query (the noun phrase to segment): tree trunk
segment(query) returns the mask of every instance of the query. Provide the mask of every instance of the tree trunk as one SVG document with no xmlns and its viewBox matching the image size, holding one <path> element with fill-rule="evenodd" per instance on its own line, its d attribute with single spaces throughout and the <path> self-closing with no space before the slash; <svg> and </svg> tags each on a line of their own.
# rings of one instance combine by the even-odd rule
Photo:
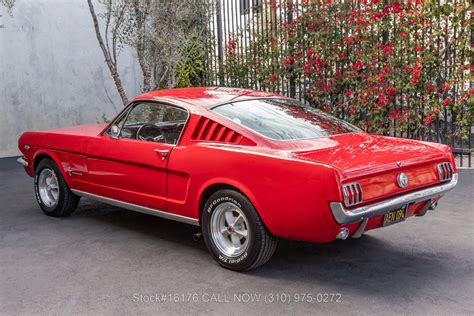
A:
<svg viewBox="0 0 474 316">
<path fill-rule="evenodd" d="M 137 48 L 136 53 L 137 51 L 137 56 L 139 64 L 143 74 L 143 88 L 145 92 L 147 92 L 151 90 L 151 74 L 146 64 L 143 51 L 141 48 Z M 143 45 L 138 45 L 141 46 Z"/>
<path fill-rule="evenodd" d="M 147 9 L 144 14 L 143 12 L 144 16 L 140 11 L 139 2 L 140 1 L 136 0 L 133 3 L 133 8 L 137 25 L 137 31 L 138 35 L 136 47 L 137 58 L 143 75 L 143 90 L 147 92 L 151 90 L 151 73 L 146 63 L 145 58 L 145 42 L 144 44 L 145 21 L 147 17 Z"/>
<path fill-rule="evenodd" d="M 122 100 L 124 106 L 128 104 L 128 99 L 118 72 L 116 63 L 113 62 L 110 52 L 107 49 L 104 43 L 100 30 L 97 17 L 91 0 L 87 0 L 93 21 L 97 39 L 104 56 L 112 77 L 116 86 L 118 92 Z"/>
</svg>

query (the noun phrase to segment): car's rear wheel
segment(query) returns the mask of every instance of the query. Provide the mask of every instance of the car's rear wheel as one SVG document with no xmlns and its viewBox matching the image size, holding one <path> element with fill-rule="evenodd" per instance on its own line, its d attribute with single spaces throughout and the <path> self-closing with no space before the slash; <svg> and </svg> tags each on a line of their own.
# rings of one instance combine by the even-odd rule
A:
<svg viewBox="0 0 474 316">
<path fill-rule="evenodd" d="M 201 221 L 204 241 L 209 250 L 217 262 L 226 268 L 233 270 L 240 271 L 250 270 L 258 267 L 266 263 L 271 257 L 275 251 L 277 244 L 277 238 L 270 233 L 264 225 L 251 202 L 242 194 L 233 190 L 222 190 L 213 194 L 207 201 L 202 212 Z"/>
<path fill-rule="evenodd" d="M 78 205 L 80 198 L 72 193 L 65 181 L 58 167 L 53 160 L 46 158 L 41 160 L 35 170 L 35 178 L 34 185 L 36 198 L 39 205 L 45 214 L 49 216 L 58 217 L 67 216 L 74 212 Z"/>
</svg>

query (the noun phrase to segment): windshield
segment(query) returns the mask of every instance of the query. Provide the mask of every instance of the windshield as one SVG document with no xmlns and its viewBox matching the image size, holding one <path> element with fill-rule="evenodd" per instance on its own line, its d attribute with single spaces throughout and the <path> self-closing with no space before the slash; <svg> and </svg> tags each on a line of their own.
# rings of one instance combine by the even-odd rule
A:
<svg viewBox="0 0 474 316">
<path fill-rule="evenodd" d="M 230 103 L 218 106 L 211 110 L 230 119 L 248 128 L 253 131 L 273 140 L 292 140 L 318 138 L 341 134 L 356 132 L 360 132 L 361 130 L 350 124 L 327 114 L 319 110 L 306 106 L 295 100 L 289 99 L 257 99 Z"/>
</svg>

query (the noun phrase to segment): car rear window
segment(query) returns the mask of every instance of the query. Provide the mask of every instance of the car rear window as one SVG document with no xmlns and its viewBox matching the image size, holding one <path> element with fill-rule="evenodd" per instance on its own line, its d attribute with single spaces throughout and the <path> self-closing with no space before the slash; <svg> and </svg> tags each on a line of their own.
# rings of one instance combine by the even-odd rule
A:
<svg viewBox="0 0 474 316">
<path fill-rule="evenodd" d="M 222 105 L 212 108 L 213 111 L 242 125 L 255 132 L 273 140 L 277 140 L 281 141 L 318 138 L 347 133 L 360 132 L 361 130 L 354 126 L 314 108 L 306 106 L 295 100 L 289 99 L 255 99 L 253 100 L 240 101 Z"/>
</svg>

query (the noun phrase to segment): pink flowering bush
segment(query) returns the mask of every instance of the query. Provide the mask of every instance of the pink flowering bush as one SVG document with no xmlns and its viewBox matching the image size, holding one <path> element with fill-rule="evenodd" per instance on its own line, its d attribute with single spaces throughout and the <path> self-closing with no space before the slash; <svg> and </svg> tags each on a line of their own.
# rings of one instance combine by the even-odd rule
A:
<svg viewBox="0 0 474 316">
<path fill-rule="evenodd" d="M 268 14 L 275 17 L 284 16 L 266 29 L 257 33 L 250 25 L 237 36 L 250 38 L 249 43 L 233 38 L 227 43 L 224 69 L 228 85 L 250 87 L 283 93 L 300 97 L 314 106 L 350 121 L 370 132 L 424 139 L 432 132 L 431 126 L 437 123 L 439 128 L 447 124 L 451 126 L 447 132 L 452 136 L 467 136 L 473 115 L 472 89 L 470 89 L 469 48 L 470 3 L 462 0 L 447 0 L 443 6 L 434 1 L 381 1 L 377 0 L 343 1 L 317 1 L 304 0 L 296 2 L 270 0 L 264 7 Z"/>
</svg>

